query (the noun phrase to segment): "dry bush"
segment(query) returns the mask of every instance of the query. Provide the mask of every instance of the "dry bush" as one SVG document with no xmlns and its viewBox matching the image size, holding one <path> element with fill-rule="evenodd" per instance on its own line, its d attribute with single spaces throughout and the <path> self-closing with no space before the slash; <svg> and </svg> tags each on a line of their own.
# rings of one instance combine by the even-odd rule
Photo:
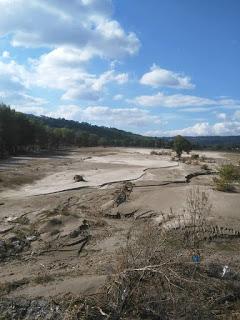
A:
<svg viewBox="0 0 240 320">
<path fill-rule="evenodd" d="M 201 163 L 197 160 L 192 160 L 191 164 L 195 165 L 199 165 Z"/>
<path fill-rule="evenodd" d="M 205 171 L 209 170 L 209 168 L 207 164 L 203 164 L 201 167 L 202 170 L 207 170 Z"/>
<path fill-rule="evenodd" d="M 234 187 L 231 182 L 227 181 L 229 180 L 214 177 L 213 180 L 215 187 L 217 191 L 226 192 L 232 192 L 234 191 Z"/>
<path fill-rule="evenodd" d="M 199 154 L 191 154 L 191 160 L 198 160 L 199 158 Z"/>
<path fill-rule="evenodd" d="M 153 150 L 150 152 L 150 155 L 159 155 L 159 153 L 157 151 Z"/>
<path fill-rule="evenodd" d="M 188 320 L 199 319 L 216 319 L 216 310 L 220 313 L 225 312 L 225 306 L 219 303 L 221 297 L 227 295 L 229 290 L 231 291 L 222 280 L 211 278 L 206 275 L 205 265 L 198 270 L 191 262 L 191 256 L 188 251 L 179 249 L 179 245 L 176 246 L 176 235 L 162 236 L 158 227 L 148 224 L 131 230 L 125 249 L 124 247 L 118 257 L 118 262 L 117 275 L 113 277 L 108 287 L 106 296 L 107 302 L 107 309 L 104 309 L 108 315 L 108 319 L 170 319 L 174 320 L 183 319 Z"/>
<path fill-rule="evenodd" d="M 205 155 L 201 155 L 199 159 L 201 162 L 205 162 L 207 159 Z"/>
<path fill-rule="evenodd" d="M 149 153 L 152 155 L 166 156 L 170 156 L 172 155 L 172 151 L 170 150 L 163 150 L 155 151 L 157 150 L 153 150 Z"/>
<path fill-rule="evenodd" d="M 212 204 L 210 203 L 208 194 L 197 186 L 190 188 L 187 194 L 186 201 L 186 206 L 185 210 L 189 218 L 189 226 L 184 232 L 184 237 L 185 243 L 189 246 L 194 248 L 199 247 L 199 243 L 204 239 L 205 228 L 207 224 L 207 221 L 211 213 L 212 208 Z"/>
</svg>

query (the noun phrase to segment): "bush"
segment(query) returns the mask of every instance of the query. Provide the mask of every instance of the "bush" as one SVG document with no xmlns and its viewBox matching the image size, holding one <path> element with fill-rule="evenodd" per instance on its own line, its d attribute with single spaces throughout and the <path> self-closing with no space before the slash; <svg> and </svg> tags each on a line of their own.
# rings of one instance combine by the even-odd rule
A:
<svg viewBox="0 0 240 320">
<path fill-rule="evenodd" d="M 150 153 L 150 155 L 158 155 L 160 154 L 156 151 L 152 150 Z"/>
<path fill-rule="evenodd" d="M 205 155 L 203 155 L 200 157 L 200 161 L 205 162 L 207 159 Z"/>
<path fill-rule="evenodd" d="M 209 168 L 207 164 L 203 164 L 201 167 L 201 169 L 206 170 L 206 171 L 210 169 Z"/>
<path fill-rule="evenodd" d="M 223 165 L 219 168 L 218 173 L 219 177 L 218 178 L 214 178 L 213 180 L 218 191 L 229 192 L 234 191 L 235 187 L 234 189 L 233 183 L 235 182 L 239 182 L 240 180 L 240 168 L 231 164 L 226 164 L 224 165 Z"/>
<path fill-rule="evenodd" d="M 199 159 L 199 155 L 197 154 L 192 154 L 191 157 L 192 160 L 198 160 Z"/>
<path fill-rule="evenodd" d="M 213 179 L 216 189 L 216 190 L 224 192 L 233 192 L 234 190 L 234 186 L 228 181 L 224 179 L 219 178 L 215 178 Z"/>
<path fill-rule="evenodd" d="M 150 153 L 150 155 L 166 156 L 171 156 L 172 152 L 168 150 L 159 150 L 161 151 L 152 150 Z"/>
<path fill-rule="evenodd" d="M 240 168 L 231 164 L 226 164 L 219 168 L 219 175 L 221 179 L 231 182 L 238 181 L 240 181 Z"/>
</svg>

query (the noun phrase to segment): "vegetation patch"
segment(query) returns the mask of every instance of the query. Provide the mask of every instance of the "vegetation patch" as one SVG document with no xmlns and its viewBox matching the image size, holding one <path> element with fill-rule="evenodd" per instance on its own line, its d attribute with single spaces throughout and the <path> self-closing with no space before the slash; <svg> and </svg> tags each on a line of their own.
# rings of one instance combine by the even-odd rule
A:
<svg viewBox="0 0 240 320">
<path fill-rule="evenodd" d="M 228 192 L 232 192 L 236 189 L 235 188 L 234 184 L 239 184 L 240 180 L 240 166 L 235 166 L 232 164 L 223 164 L 218 170 L 218 177 L 216 177 L 213 179 L 215 186 L 218 191 Z"/>
</svg>

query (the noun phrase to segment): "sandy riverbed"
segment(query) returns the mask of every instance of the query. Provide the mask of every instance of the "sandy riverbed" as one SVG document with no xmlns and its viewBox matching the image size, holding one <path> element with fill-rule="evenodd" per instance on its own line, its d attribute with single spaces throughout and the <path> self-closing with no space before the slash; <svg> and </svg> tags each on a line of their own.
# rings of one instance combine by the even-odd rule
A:
<svg viewBox="0 0 240 320">
<path fill-rule="evenodd" d="M 30 249 L 18 259 L 2 262 L 0 273 L 1 283 L 17 281 L 24 278 L 28 280 L 25 285 L 20 286 L 10 294 L 14 296 L 52 296 L 69 292 L 75 294 L 96 292 L 103 283 L 105 278 L 112 273 L 115 261 L 115 251 L 125 243 L 127 234 L 132 225 L 138 222 L 138 217 L 153 217 L 157 223 L 163 213 L 173 212 L 180 215 L 185 207 L 186 193 L 194 186 L 198 186 L 208 194 L 213 207 L 209 219 L 225 227 L 240 228 L 240 197 L 238 193 L 223 193 L 213 190 L 212 181 L 212 176 L 201 176 L 192 179 L 190 183 L 186 183 L 186 175 L 200 170 L 200 166 L 186 165 L 171 161 L 170 157 L 151 155 L 149 149 L 103 148 L 86 148 L 60 152 L 59 154 L 28 157 L 18 157 L 0 163 L 0 175 L 2 179 L 0 183 L 0 235 L 3 240 L 19 233 L 19 229 L 29 237 L 33 229 L 37 236 L 37 240 L 32 243 Z M 65 249 L 64 244 L 71 239 L 68 235 L 82 225 L 84 220 L 88 221 L 91 238 L 79 257 L 77 253 L 79 246 L 73 246 L 70 251 L 56 251 L 60 248 Z M 112 203 L 122 186 L 123 182 L 131 179 L 133 185 L 133 189 L 128 200 L 117 208 L 122 219 L 112 219 L 108 214 L 107 204 Z M 36 284 L 34 279 L 40 274 L 52 276 L 50 282 Z M 219 153 L 205 153 L 208 157 L 225 160 L 227 156 Z M 73 178 L 76 173 L 85 175 L 86 182 L 75 183 Z M 18 216 L 22 218 L 19 222 L 15 222 Z"/>
</svg>

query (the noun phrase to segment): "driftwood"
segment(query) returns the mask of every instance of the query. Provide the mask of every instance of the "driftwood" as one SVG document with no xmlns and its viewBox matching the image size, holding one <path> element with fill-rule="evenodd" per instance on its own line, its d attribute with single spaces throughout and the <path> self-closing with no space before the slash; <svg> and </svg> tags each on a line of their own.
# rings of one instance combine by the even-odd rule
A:
<svg viewBox="0 0 240 320">
<path fill-rule="evenodd" d="M 81 243 L 85 241 L 88 241 L 90 239 L 90 235 L 88 235 L 83 238 L 79 239 L 75 241 L 64 245 L 64 247 L 68 247 L 73 246 L 77 244 Z"/>
<path fill-rule="evenodd" d="M 80 255 L 80 254 L 87 243 L 88 243 L 89 237 L 84 241 L 83 241 L 79 249 L 78 250 L 78 255 Z"/>
</svg>

